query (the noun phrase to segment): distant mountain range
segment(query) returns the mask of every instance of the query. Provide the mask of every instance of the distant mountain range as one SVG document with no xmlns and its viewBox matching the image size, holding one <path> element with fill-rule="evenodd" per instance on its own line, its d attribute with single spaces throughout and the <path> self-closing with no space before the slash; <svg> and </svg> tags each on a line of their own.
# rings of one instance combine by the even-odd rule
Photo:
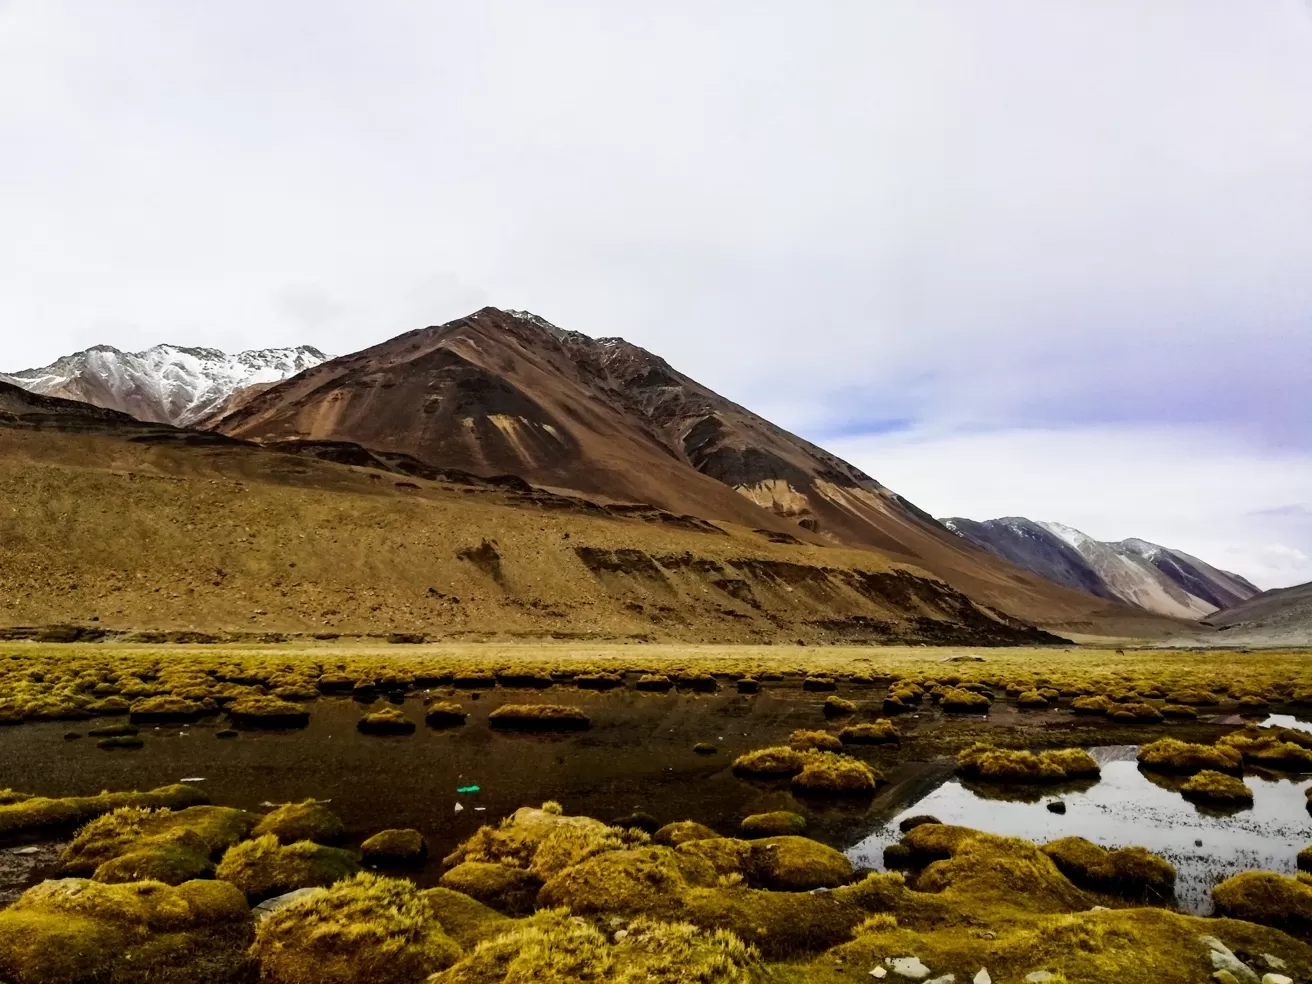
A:
<svg viewBox="0 0 1312 984">
<path fill-rule="evenodd" d="M 646 350 L 617 337 L 594 338 L 558 327 L 533 313 L 488 307 L 446 324 L 418 329 L 350 355 L 333 358 L 308 345 L 228 354 L 213 349 L 160 345 L 135 354 L 102 345 L 0 379 L 41 397 L 70 399 L 151 423 L 181 426 L 339 463 L 391 469 L 404 463 L 407 474 L 515 477 L 522 485 L 598 497 L 608 508 L 656 508 L 670 515 L 733 523 L 786 543 L 866 549 L 930 572 L 982 605 L 1034 624 L 1090 631 L 1116 622 L 1119 634 L 1153 633 L 1155 616 L 1194 620 L 1257 595 L 1254 585 L 1186 554 L 1136 539 L 1104 544 L 1062 525 L 1011 518 L 978 523 L 963 519 L 937 520 L 847 462 L 715 393 Z M 76 408 L 31 404 L 9 392 L 10 413 L 67 421 Z M 806 595 L 817 589 L 800 574 L 785 590 Z"/>
<path fill-rule="evenodd" d="M 314 347 L 273 348 L 229 354 L 211 348 L 192 348 L 161 344 L 140 352 L 127 352 L 102 344 L 62 358 L 48 366 L 0 375 L 0 379 L 42 395 L 71 399 L 130 414 L 139 420 L 187 426 L 224 409 L 237 396 L 282 380 L 325 361 L 328 357 Z"/>
<path fill-rule="evenodd" d="M 1140 539 L 1111 542 L 1099 541 L 1073 528 L 1055 522 L 1038 522 L 1020 517 L 1007 517 L 979 522 L 962 518 L 943 519 L 944 526 L 980 547 L 1046 579 L 1108 599 L 1116 599 L 1153 612 L 1178 618 L 1199 619 L 1221 609 L 1231 608 L 1259 594 L 1260 589 L 1238 575 L 1217 568 L 1189 554 Z"/>
</svg>

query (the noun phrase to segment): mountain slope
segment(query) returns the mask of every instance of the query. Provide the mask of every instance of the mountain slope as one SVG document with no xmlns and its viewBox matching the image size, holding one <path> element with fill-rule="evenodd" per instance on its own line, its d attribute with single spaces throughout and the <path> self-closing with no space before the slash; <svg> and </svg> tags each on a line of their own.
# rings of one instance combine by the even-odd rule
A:
<svg viewBox="0 0 1312 984">
<path fill-rule="evenodd" d="M 1210 615 L 1203 623 L 1217 627 L 1225 644 L 1303 646 L 1312 645 L 1312 582 L 1305 584 L 1262 592 L 1231 608 Z"/>
<path fill-rule="evenodd" d="M 619 338 L 593 338 L 558 328 L 532 314 L 485 309 L 447 324 L 412 331 L 366 350 L 330 360 L 263 391 L 211 425 L 227 435 L 260 442 L 345 441 L 479 474 L 515 474 L 537 485 L 659 506 L 670 512 L 732 522 L 810 543 L 864 548 L 926 568 L 977 600 L 1031 622 L 1084 625 L 1142 614 L 1053 584 L 971 548 L 929 516 L 847 463 L 762 419 L 673 369 L 664 360 Z"/>
<path fill-rule="evenodd" d="M 1117 599 L 1143 609 L 1176 618 L 1198 619 L 1222 607 L 1232 606 L 1258 593 L 1257 588 L 1238 576 L 1220 570 L 1188 554 L 1135 538 L 1114 543 L 1099 541 L 1063 524 L 1010 517 L 979 522 L 954 517 L 943 521 L 948 528 L 993 553 L 1054 582 L 1081 589 L 1104 598 Z"/>
<path fill-rule="evenodd" d="M 38 626 L 73 622 L 95 632 L 326 633 L 353 635 L 421 634 L 433 639 L 598 638 L 700 642 L 916 642 L 978 645 L 1054 643 L 1057 638 L 986 610 L 940 580 L 869 551 L 782 542 L 742 526 L 717 525 L 656 510 L 623 508 L 506 482 L 433 472 L 408 459 L 345 445 L 297 448 L 295 455 L 222 437 L 103 415 L 113 412 L 92 408 L 89 415 L 64 414 L 62 427 L 49 426 L 49 415 L 0 413 L 0 543 L 0 638 L 30 637 Z"/>
<path fill-rule="evenodd" d="M 215 411 L 239 392 L 255 385 L 274 383 L 324 361 L 327 356 L 309 346 L 248 351 L 230 355 L 214 349 L 160 345 L 132 354 L 103 344 L 62 358 L 48 366 L 0 376 L 2 380 L 39 394 L 67 398 L 127 413 L 141 420 L 186 426 Z"/>
</svg>

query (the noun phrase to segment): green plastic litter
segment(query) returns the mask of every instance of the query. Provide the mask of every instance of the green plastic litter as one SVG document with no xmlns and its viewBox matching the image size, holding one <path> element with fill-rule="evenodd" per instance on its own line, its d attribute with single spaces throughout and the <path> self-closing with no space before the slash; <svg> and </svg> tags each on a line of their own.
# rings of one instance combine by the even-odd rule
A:
<svg viewBox="0 0 1312 984">
<path fill-rule="evenodd" d="M 476 785 L 466 786 L 457 788 L 456 792 L 461 794 L 470 793 L 475 793 L 480 791 L 480 787 Z"/>
</svg>

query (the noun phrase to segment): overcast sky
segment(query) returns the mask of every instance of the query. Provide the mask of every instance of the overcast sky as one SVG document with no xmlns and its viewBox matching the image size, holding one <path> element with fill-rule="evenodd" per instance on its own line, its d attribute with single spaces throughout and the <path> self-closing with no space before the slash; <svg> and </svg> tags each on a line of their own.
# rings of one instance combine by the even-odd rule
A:
<svg viewBox="0 0 1312 984">
<path fill-rule="evenodd" d="M 97 342 L 135 350 L 161 341 L 235 349 L 307 342 L 339 354 L 488 305 L 531 309 L 565 328 L 630 338 L 727 395 L 840 453 L 935 514 L 1060 520 L 1099 538 L 1143 537 L 1186 549 L 1268 587 L 1312 580 L 1312 20 L 1307 0 L 866 0 L 798 4 L 796 0 L 375 2 L 0 0 L 0 369 L 23 369 Z"/>
</svg>

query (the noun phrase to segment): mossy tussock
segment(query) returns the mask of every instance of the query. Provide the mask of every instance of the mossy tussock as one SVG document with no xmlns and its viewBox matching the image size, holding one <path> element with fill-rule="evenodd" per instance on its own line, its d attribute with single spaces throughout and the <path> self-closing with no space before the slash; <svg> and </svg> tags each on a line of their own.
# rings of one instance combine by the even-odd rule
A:
<svg viewBox="0 0 1312 984">
<path fill-rule="evenodd" d="M 832 751 L 821 751 L 810 748 L 800 750 L 790 746 L 773 746 L 746 753 L 735 760 L 733 767 L 736 774 L 747 777 L 776 778 L 791 777 L 792 786 L 796 792 L 820 795 L 831 794 L 867 794 L 873 792 L 883 777 L 874 768 L 848 755 Z"/>
<path fill-rule="evenodd" d="M 362 860 L 367 864 L 377 867 L 404 867 L 422 864 L 428 855 L 429 848 L 426 840 L 418 830 L 410 829 L 389 829 L 378 832 L 366 839 L 361 845 Z"/>
<path fill-rule="evenodd" d="M 1312 938 L 1312 887 L 1300 879 L 1269 872 L 1245 872 L 1220 882 L 1213 888 L 1212 897 L 1218 915 L 1283 929 L 1307 939 Z"/>
<path fill-rule="evenodd" d="M 1290 729 L 1275 729 L 1245 728 L 1223 736 L 1218 742 L 1218 747 L 1226 747 L 1236 750 L 1246 764 L 1281 771 L 1300 773 L 1312 773 L 1312 748 L 1304 743 L 1312 741 L 1312 736 Z"/>
<path fill-rule="evenodd" d="M 1253 792 L 1241 779 L 1215 770 L 1202 770 L 1191 776 L 1181 787 L 1181 793 L 1187 800 L 1221 806 L 1240 806 L 1251 805 L 1254 800 Z"/>
<path fill-rule="evenodd" d="M 104 792 L 95 796 L 55 798 L 29 796 L 0 806 L 0 842 L 18 835 L 56 831 L 82 825 L 98 817 L 125 807 L 148 809 L 168 808 L 177 810 L 208 803 L 206 795 L 192 786 L 176 784 L 144 792 Z"/>
<path fill-rule="evenodd" d="M 1136 757 L 1140 766 L 1147 769 L 1187 774 L 1208 770 L 1238 775 L 1243 772 L 1243 758 L 1241 753 L 1233 747 L 1218 744 L 1213 746 L 1185 742 L 1172 738 L 1163 738 L 1140 747 Z"/>
<path fill-rule="evenodd" d="M 1058 783 L 1074 779 L 1098 777 L 1101 773 L 1100 764 L 1084 749 L 1061 749 L 1036 752 L 1001 749 L 986 743 L 977 743 L 959 752 L 956 769 L 961 775 L 984 782 L 1028 784 Z"/>
<path fill-rule="evenodd" d="M 299 841 L 311 841 L 324 844 L 333 844 L 341 840 L 346 834 L 346 827 L 341 818 L 324 804 L 312 798 L 298 803 L 282 804 L 258 820 L 253 832 L 254 836 L 274 835 L 282 844 L 289 844 Z"/>
<path fill-rule="evenodd" d="M 1109 850 L 1080 837 L 1067 837 L 1045 844 L 1042 850 L 1053 860 L 1060 871 L 1077 884 L 1133 899 L 1146 899 L 1166 904 L 1173 901 L 1176 872 L 1172 864 L 1140 847 L 1131 847 Z"/>
<path fill-rule="evenodd" d="M 865 722 L 846 726 L 840 730 L 838 737 L 843 745 L 872 745 L 896 743 L 901 739 L 894 723 L 887 719 L 880 718 L 873 722 Z"/>
<path fill-rule="evenodd" d="M 46 881 L 26 891 L 13 905 L 0 911 L 0 978 L 13 984 L 59 984 L 157 982 L 161 984 L 218 984 L 246 980 L 254 969 L 248 949 L 254 932 L 246 899 L 232 886 L 220 881 L 190 881 L 174 887 L 150 881 L 127 884 L 106 884 L 71 878 Z"/>
<path fill-rule="evenodd" d="M 488 720 L 491 727 L 503 730 L 534 731 L 581 731 L 591 728 L 591 718 L 579 708 L 565 705 L 539 704 L 505 704 L 495 709 L 489 716 Z"/>
<path fill-rule="evenodd" d="M 410 735 L 417 729 L 415 723 L 408 718 L 401 709 L 393 707 L 386 707 L 366 714 L 357 722 L 357 729 L 362 733 L 374 735 Z"/>
<path fill-rule="evenodd" d="M 431 702 L 425 709 L 425 723 L 431 727 L 440 728 L 456 727 L 465 724 L 469 713 L 458 703 L 442 700 Z"/>
<path fill-rule="evenodd" d="M 261 982 L 272 984 L 415 984 L 455 963 L 462 955 L 462 946 L 449 936 L 420 891 L 409 881 L 361 873 L 290 903 L 259 923 L 251 953 L 259 962 Z"/>
<path fill-rule="evenodd" d="M 350 877 L 359 871 L 359 862 L 353 852 L 305 841 L 284 845 L 272 833 L 239 843 L 226 851 L 216 869 L 216 878 L 233 883 L 252 903 L 301 888 L 324 887 Z"/>
<path fill-rule="evenodd" d="M 125 807 L 101 816 L 82 827 L 60 857 L 59 867 L 63 875 L 90 876 L 100 882 L 157 881 L 171 885 L 214 876 L 214 859 L 250 834 L 258 818 L 242 810 L 215 806 L 197 806 L 178 810 Z"/>
<path fill-rule="evenodd" d="M 233 724 L 246 727 L 293 728 L 307 726 L 312 712 L 307 708 L 273 695 L 259 695 L 242 698 L 227 705 L 226 711 Z"/>
</svg>

